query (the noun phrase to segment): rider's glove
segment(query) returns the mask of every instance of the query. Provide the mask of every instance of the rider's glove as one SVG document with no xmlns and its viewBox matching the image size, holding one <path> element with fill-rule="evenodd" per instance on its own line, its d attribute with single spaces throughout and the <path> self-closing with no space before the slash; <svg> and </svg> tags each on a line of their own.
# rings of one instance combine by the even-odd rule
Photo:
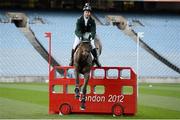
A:
<svg viewBox="0 0 180 120">
<path fill-rule="evenodd" d="M 94 40 L 92 37 L 90 39 L 91 41 Z"/>
<path fill-rule="evenodd" d="M 82 42 L 83 38 L 83 37 L 79 37 L 79 38 Z"/>
<path fill-rule="evenodd" d="M 93 40 L 92 35 L 90 35 L 89 38 L 89 40 Z"/>
</svg>

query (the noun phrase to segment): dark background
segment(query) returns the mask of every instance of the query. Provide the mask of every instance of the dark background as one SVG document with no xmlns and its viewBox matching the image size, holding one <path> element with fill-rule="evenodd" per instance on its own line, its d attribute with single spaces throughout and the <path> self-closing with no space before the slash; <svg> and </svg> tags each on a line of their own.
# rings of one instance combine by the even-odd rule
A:
<svg viewBox="0 0 180 120">
<path fill-rule="evenodd" d="M 82 10 L 84 3 L 89 2 L 90 2 L 93 9 L 94 10 L 102 11 L 123 12 L 159 12 L 180 13 L 180 2 L 179 0 L 173 1 L 171 0 L 167 1 L 163 0 L 155 1 L 151 0 L 147 1 L 137 0 L 129 0 L 131 1 L 125 0 L 120 0 L 122 1 L 116 0 L 0 0 L 0 8 L 3 9 L 30 9 L 37 10 L 35 9 L 42 10 L 62 10 L 60 9 L 67 10 Z"/>
</svg>

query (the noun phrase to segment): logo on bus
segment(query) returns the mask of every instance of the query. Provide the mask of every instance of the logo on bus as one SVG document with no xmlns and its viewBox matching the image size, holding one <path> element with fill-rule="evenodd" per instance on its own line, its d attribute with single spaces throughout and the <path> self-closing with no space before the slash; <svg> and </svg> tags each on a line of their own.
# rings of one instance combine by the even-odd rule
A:
<svg viewBox="0 0 180 120">
<path fill-rule="evenodd" d="M 116 102 L 121 102 L 121 104 L 124 100 L 124 95 L 111 95 L 111 94 L 107 96 L 101 96 L 97 95 L 89 96 L 91 95 L 87 96 L 89 95 L 86 96 L 86 101 L 89 102 L 111 102 L 109 103 Z M 79 101 L 81 101 L 81 97 L 80 96 Z"/>
</svg>

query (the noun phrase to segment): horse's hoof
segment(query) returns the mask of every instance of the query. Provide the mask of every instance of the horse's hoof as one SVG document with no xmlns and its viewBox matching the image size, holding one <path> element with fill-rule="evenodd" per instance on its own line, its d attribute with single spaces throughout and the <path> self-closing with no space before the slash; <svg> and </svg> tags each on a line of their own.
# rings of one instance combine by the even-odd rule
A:
<svg viewBox="0 0 180 120">
<path fill-rule="evenodd" d="M 83 98 L 82 97 L 80 109 L 83 110 L 85 110 L 85 99 Z"/>
<path fill-rule="evenodd" d="M 81 110 L 85 110 L 85 106 L 81 106 L 80 109 Z"/>
</svg>

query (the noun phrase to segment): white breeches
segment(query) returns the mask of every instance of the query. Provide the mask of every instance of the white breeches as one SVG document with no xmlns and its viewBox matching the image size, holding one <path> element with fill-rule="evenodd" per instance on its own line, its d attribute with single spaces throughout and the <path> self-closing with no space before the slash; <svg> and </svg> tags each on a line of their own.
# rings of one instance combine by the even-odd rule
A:
<svg viewBox="0 0 180 120">
<path fill-rule="evenodd" d="M 75 47 L 82 41 L 79 39 L 80 38 L 75 35 L 75 40 L 73 44 L 73 49 L 77 48 Z M 90 41 L 91 43 L 92 49 L 96 48 L 95 47 L 95 40 L 94 39 Z M 84 39 L 88 39 L 89 35 L 89 33 L 85 33 L 83 36 Z"/>
</svg>

